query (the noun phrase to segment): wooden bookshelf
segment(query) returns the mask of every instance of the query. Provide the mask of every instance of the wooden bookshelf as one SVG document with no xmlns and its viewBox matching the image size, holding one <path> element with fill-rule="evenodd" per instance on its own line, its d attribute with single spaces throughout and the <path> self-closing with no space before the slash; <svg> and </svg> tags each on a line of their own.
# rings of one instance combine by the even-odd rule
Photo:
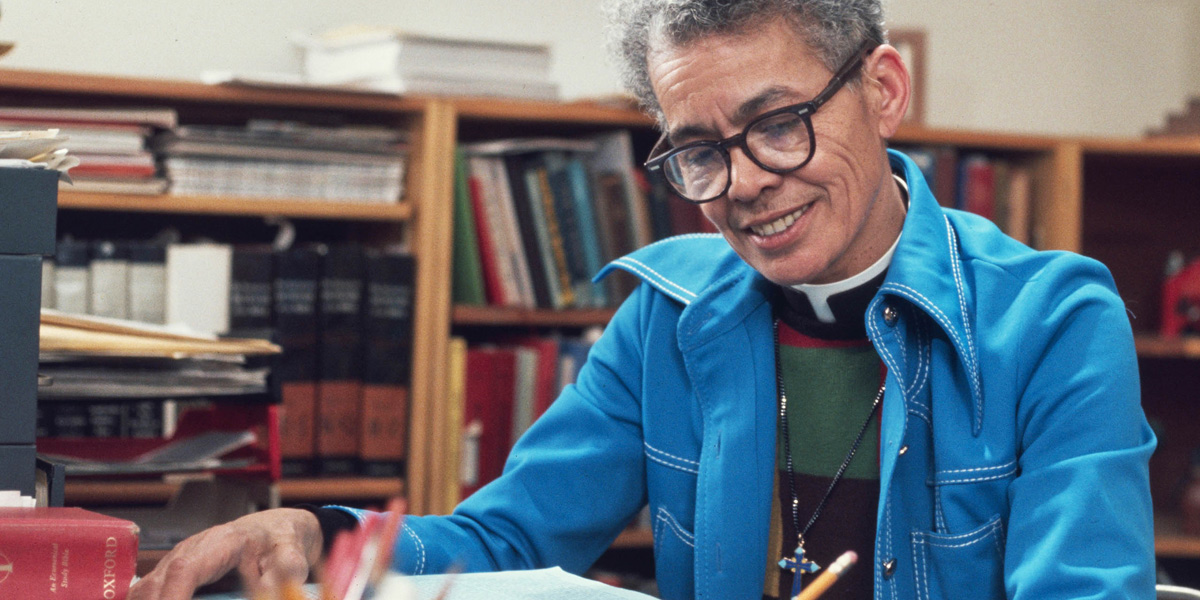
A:
<svg viewBox="0 0 1200 600">
<path fill-rule="evenodd" d="M 415 211 L 411 201 L 392 204 L 372 204 L 357 202 L 342 202 L 306 199 L 271 199 L 168 195 L 146 196 L 77 192 L 66 189 L 59 193 L 59 208 L 63 210 L 84 210 L 192 215 L 209 215 L 301 218 L 305 219 L 404 222 L 412 219 Z"/>
<path fill-rule="evenodd" d="M 276 484 L 281 504 L 316 503 L 353 503 L 382 502 L 392 497 L 401 496 L 405 493 L 404 483 L 401 479 L 387 478 L 338 477 L 334 478 L 302 478 L 281 480 Z M 67 481 L 64 492 L 65 504 L 94 506 L 127 504 L 135 500 L 139 503 L 150 504 L 164 504 L 174 498 L 183 484 L 179 481 L 149 480 L 101 481 L 72 479 Z"/>
<path fill-rule="evenodd" d="M 452 312 L 452 323 L 458 325 L 505 327 L 530 327 L 553 328 L 557 327 L 578 328 L 606 325 L 613 315 L 616 309 L 608 308 L 555 310 L 480 306 L 455 305 Z"/>
</svg>

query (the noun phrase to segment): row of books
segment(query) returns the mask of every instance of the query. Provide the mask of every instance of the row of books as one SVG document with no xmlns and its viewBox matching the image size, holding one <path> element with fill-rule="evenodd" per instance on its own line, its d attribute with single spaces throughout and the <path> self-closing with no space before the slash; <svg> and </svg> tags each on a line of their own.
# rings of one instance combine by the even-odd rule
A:
<svg viewBox="0 0 1200 600">
<path fill-rule="evenodd" d="M 618 305 L 631 288 L 631 280 L 615 277 L 600 286 L 590 280 L 606 262 L 668 235 L 712 230 L 697 206 L 670 197 L 661 186 L 653 186 L 633 163 L 633 144 L 628 131 L 614 131 L 583 139 L 542 138 L 502 140 L 464 144 L 457 154 L 455 193 L 455 240 L 453 296 L 456 303 L 531 308 L 605 307 Z"/>
<path fill-rule="evenodd" d="M 462 338 L 451 339 L 449 364 L 451 381 L 449 402 L 452 426 L 458 428 L 459 450 L 458 454 L 460 494 L 464 498 L 499 475 L 514 443 L 551 404 L 564 387 L 573 383 L 600 331 L 590 330 L 575 338 L 556 334 L 514 336 L 471 346 Z"/>
<path fill-rule="evenodd" d="M 415 260 L 409 253 L 365 248 L 357 244 L 299 245 L 283 250 L 254 245 L 129 242 L 87 242 L 63 240 L 57 260 L 45 263 L 53 283 L 43 297 L 62 309 L 78 308 L 74 302 L 91 309 L 121 305 L 113 297 L 124 298 L 127 316 L 151 316 L 151 321 L 211 334 L 271 339 L 283 347 L 283 356 L 269 366 L 281 400 L 280 437 L 285 474 L 342 474 L 399 475 L 407 452 L 408 396 L 411 356 L 411 325 Z M 95 248 L 110 245 L 157 245 L 162 260 L 146 270 L 105 254 L 79 266 L 63 263 L 61 247 Z M 79 423 L 79 416 L 97 408 L 69 406 L 61 419 L 49 418 L 45 422 L 63 427 L 69 417 L 73 432 L 93 432 L 106 426 Z M 125 387 L 121 410 L 135 410 L 130 389 Z M 133 308 L 140 303 L 163 306 L 155 312 Z M 156 398 L 171 398 L 175 394 L 162 392 Z M 171 381 L 157 378 L 158 386 Z M 159 417 L 167 427 L 171 420 Z"/>
<path fill-rule="evenodd" d="M 899 147 L 897 148 L 912 158 L 921 170 L 936 198 L 944 206 L 969 211 L 990 219 L 1009 235 L 1028 245 L 1033 241 L 1032 214 L 1036 183 L 1032 166 L 1026 161 L 1015 158 L 971 152 L 962 153 L 958 148 L 946 146 Z"/>
<path fill-rule="evenodd" d="M 321 126 L 291 121 L 251 120 L 243 125 L 213 124 L 179 125 L 176 110 L 162 107 L 120 108 L 56 108 L 0 107 L 0 129 L 53 128 L 68 138 L 66 145 L 81 162 L 70 171 L 73 181 L 66 189 L 104 193 L 206 195 L 254 198 L 311 199 L 372 203 L 397 203 L 402 196 L 408 145 L 406 133 L 391 127 L 356 125 Z"/>
</svg>

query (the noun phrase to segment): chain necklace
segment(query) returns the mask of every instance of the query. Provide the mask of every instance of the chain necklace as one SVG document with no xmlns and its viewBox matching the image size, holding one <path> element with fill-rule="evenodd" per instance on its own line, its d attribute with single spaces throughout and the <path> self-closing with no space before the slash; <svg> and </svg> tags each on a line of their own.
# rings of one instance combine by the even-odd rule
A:
<svg viewBox="0 0 1200 600">
<path fill-rule="evenodd" d="M 821 567 L 805 558 L 804 536 L 819 517 L 836 486 L 841 480 L 861 443 L 867 429 L 877 410 L 885 391 L 886 383 L 882 384 L 875 396 L 870 410 L 853 443 L 806 525 L 801 529 L 800 524 L 798 495 L 796 489 L 794 464 L 790 446 L 790 437 L 788 419 L 788 404 L 781 366 L 779 335 L 779 318 L 774 321 L 774 336 L 777 388 L 779 398 L 780 414 L 790 495 L 793 525 L 797 534 L 797 545 L 793 558 L 784 558 L 779 563 L 780 568 L 795 572 L 790 597 L 794 597 L 799 594 L 801 587 L 801 574 L 806 573 L 813 573 Z"/>
</svg>

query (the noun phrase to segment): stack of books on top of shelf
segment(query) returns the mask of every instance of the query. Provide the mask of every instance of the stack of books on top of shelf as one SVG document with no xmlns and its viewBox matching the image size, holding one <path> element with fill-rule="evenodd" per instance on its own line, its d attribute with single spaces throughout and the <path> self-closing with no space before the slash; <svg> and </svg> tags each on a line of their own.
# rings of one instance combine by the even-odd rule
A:
<svg viewBox="0 0 1200 600">
<path fill-rule="evenodd" d="M 370 126 L 321 126 L 292 122 L 252 120 L 243 127 L 216 125 L 184 125 L 155 137 L 151 147 L 162 156 L 172 192 L 179 195 L 206 195 L 272 199 L 309 199 L 390 204 L 401 200 L 408 147 L 406 135 L 395 128 Z"/>
<path fill-rule="evenodd" d="M 147 139 L 156 131 L 174 127 L 178 117 L 173 109 L 154 107 L 85 108 L 0 107 L 0 129 L 9 130 L 37 128 L 55 129 L 66 138 L 64 145 L 80 162 L 69 171 L 73 184 L 64 183 L 64 189 L 108 193 L 161 194 L 166 191 L 167 181 L 159 172 L 155 157 L 147 148 Z"/>
<path fill-rule="evenodd" d="M 947 146 L 927 146 L 911 147 L 903 146 L 898 149 L 911 157 L 921 170 L 929 186 L 940 204 L 947 207 L 972 212 L 988 218 L 1014 239 L 1029 244 L 1033 238 L 1032 216 L 1034 189 L 1033 168 L 1026 162 L 1013 158 L 973 152 L 961 154 L 958 149 Z"/>
<path fill-rule="evenodd" d="M 411 254 L 396 250 L 367 249 L 356 244 L 298 245 L 283 250 L 263 245 L 62 239 L 55 260 L 45 262 L 44 279 L 51 283 L 43 294 L 44 306 L 70 312 L 184 327 L 197 333 L 275 340 L 285 352 L 272 366 L 282 404 L 280 426 L 283 466 L 288 475 L 325 474 L 402 475 L 407 454 L 408 400 L 411 354 L 411 316 L 415 262 Z M 205 364 L 157 381 L 161 387 L 195 382 L 197 377 L 216 378 L 219 364 Z M 226 374 L 227 384 L 254 384 Z M 128 402 L 124 410 L 141 406 L 154 419 L 154 409 Z M 156 365 L 142 364 L 149 377 Z"/>
<path fill-rule="evenodd" d="M 631 288 L 631 278 L 612 277 L 596 285 L 590 279 L 608 262 L 651 242 L 671 235 L 713 230 L 697 206 L 669 196 L 664 187 L 653 185 L 633 163 L 632 141 L 628 131 L 615 131 L 584 139 L 512 139 L 463 145 L 458 156 L 455 201 L 454 301 L 460 304 L 562 309 L 617 306 Z"/>
<path fill-rule="evenodd" d="M 452 39 L 408 33 L 386 28 L 352 27 L 331 31 L 322 35 L 297 35 L 293 39 L 303 52 L 304 79 L 309 83 L 342 86 L 351 85 L 386 93 L 506 97 L 542 100 L 557 100 L 559 87 L 550 78 L 551 57 L 549 47 L 544 45 Z"/>
</svg>

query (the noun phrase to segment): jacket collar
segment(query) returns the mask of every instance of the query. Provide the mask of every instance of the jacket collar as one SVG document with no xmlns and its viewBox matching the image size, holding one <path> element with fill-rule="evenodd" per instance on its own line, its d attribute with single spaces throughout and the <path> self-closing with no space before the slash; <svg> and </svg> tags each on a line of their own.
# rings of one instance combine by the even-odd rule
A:
<svg viewBox="0 0 1200 600">
<path fill-rule="evenodd" d="M 889 150 L 892 167 L 902 172 L 910 191 L 909 210 L 889 272 L 866 316 L 870 331 L 872 319 L 879 319 L 881 304 L 886 296 L 901 297 L 924 313 L 941 327 L 953 345 L 967 377 L 973 401 L 972 431 L 978 436 L 982 426 L 983 402 L 979 361 L 973 321 L 974 291 L 968 278 L 964 277 L 964 265 L 957 232 L 947 214 L 937 202 L 919 168 L 904 154 Z"/>
</svg>

